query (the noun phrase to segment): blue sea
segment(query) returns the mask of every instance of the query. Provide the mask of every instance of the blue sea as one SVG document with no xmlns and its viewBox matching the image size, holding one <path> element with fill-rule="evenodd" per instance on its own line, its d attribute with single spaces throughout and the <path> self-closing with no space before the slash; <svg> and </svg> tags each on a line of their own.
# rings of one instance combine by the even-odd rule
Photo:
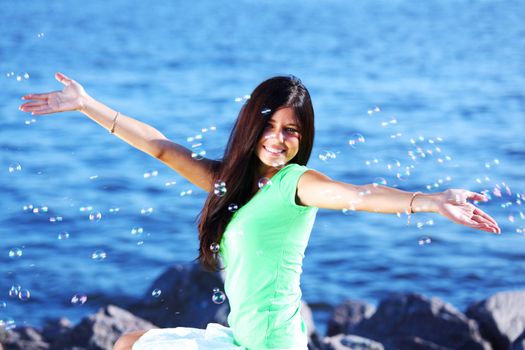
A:
<svg viewBox="0 0 525 350">
<path fill-rule="evenodd" d="M 525 2 L 517 0 L 385 1 L 373 0 L 203 1 L 45 1 L 2 1 L 0 24 L 0 319 L 22 325 L 41 326 L 46 318 L 65 316 L 75 322 L 109 302 L 125 304 L 152 292 L 151 282 L 170 265 L 190 263 L 198 254 L 196 219 L 205 200 L 205 193 L 162 164 L 118 139 L 78 112 L 34 117 L 18 110 L 22 94 L 62 89 L 53 74 L 59 70 L 81 83 L 90 95 L 118 110 L 155 127 L 171 139 L 189 148 L 198 140 L 207 157 L 220 158 L 237 113 L 253 88 L 265 79 L 278 74 L 296 74 L 310 90 L 316 114 L 316 139 L 309 166 L 339 181 L 355 184 L 380 183 L 411 191 L 438 192 L 448 188 L 464 188 L 489 194 L 492 200 L 479 206 L 495 218 L 503 229 L 499 236 L 457 225 L 435 214 L 415 214 L 409 227 L 406 216 L 320 210 L 306 253 L 302 283 L 303 299 L 311 305 L 318 328 L 323 332 L 330 309 L 349 297 L 374 304 L 391 293 L 416 292 L 441 298 L 463 310 L 471 303 L 503 290 L 525 289 L 525 180 L 523 166 L 525 155 Z"/>
</svg>

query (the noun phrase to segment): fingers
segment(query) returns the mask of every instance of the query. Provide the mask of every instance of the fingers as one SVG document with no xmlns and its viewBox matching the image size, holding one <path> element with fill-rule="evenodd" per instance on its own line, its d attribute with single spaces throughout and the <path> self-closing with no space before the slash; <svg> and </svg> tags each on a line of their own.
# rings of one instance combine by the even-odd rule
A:
<svg viewBox="0 0 525 350">
<path fill-rule="evenodd" d="M 25 95 L 20 99 L 25 100 L 47 100 L 53 92 L 52 93 L 48 93 L 32 94 Z"/>
<path fill-rule="evenodd" d="M 47 105 L 47 101 L 39 101 L 37 102 L 29 102 L 24 104 L 19 107 L 20 110 L 26 112 L 32 112 L 33 110 L 33 109 Z"/>
<path fill-rule="evenodd" d="M 467 192 L 467 198 L 476 201 L 488 201 L 488 197 L 482 194 L 474 192 L 468 191 Z"/>
<path fill-rule="evenodd" d="M 480 209 L 478 208 L 477 207 L 474 211 L 474 214 L 477 215 L 478 215 L 484 218 L 493 224 L 497 226 L 498 225 L 496 221 L 491 217 Z"/>
<path fill-rule="evenodd" d="M 491 222 L 482 216 L 478 215 L 473 215 L 469 225 L 468 226 L 485 231 L 497 234 L 501 233 L 501 231 L 498 225 Z"/>
<path fill-rule="evenodd" d="M 63 74 L 59 72 L 58 71 L 55 75 L 55 78 L 60 82 L 66 86 L 70 85 L 72 81 L 70 78 Z"/>
</svg>

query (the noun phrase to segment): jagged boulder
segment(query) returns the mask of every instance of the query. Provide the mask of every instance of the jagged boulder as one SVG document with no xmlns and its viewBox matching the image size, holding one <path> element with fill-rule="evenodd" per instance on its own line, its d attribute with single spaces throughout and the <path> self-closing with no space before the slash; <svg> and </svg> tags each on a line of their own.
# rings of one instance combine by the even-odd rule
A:
<svg viewBox="0 0 525 350">
<path fill-rule="evenodd" d="M 484 300 L 469 306 L 466 313 L 468 317 L 474 319 L 478 322 L 481 333 L 492 345 L 494 349 L 508 349 L 511 344 L 525 331 L 525 291 L 509 291 L 498 293 Z"/>
<path fill-rule="evenodd" d="M 43 336 L 37 329 L 30 327 L 20 327 L 7 331 L 4 335 L 3 345 L 6 350 L 45 350 L 50 349 L 50 345 L 45 341 Z M 0 347 L 1 350 L 1 344 Z"/>
<path fill-rule="evenodd" d="M 348 299 L 335 308 L 328 323 L 326 335 L 330 337 L 339 334 L 351 334 L 354 326 L 363 320 L 371 317 L 375 310 L 373 306 L 360 301 Z"/>
<path fill-rule="evenodd" d="M 525 330 L 513 343 L 510 347 L 509 350 L 525 350 Z"/>
<path fill-rule="evenodd" d="M 353 333 L 382 343 L 386 349 L 400 349 L 411 348 L 406 346 L 407 342 L 414 344 L 422 344 L 420 348 L 435 349 L 491 350 L 490 345 L 482 339 L 475 321 L 469 319 L 451 305 L 437 298 L 429 299 L 419 294 L 407 294 L 394 296 L 381 301 L 376 311 L 369 319 L 365 319 L 354 327 Z"/>
<path fill-rule="evenodd" d="M 108 305 L 100 310 L 95 314 L 89 316 L 81 320 L 79 324 L 66 333 L 62 335 L 53 343 L 51 348 L 58 350 L 67 349 L 106 350 L 111 350 L 115 342 L 122 334 L 140 330 L 148 330 L 157 327 L 149 322 L 139 318 L 127 311 L 112 305 Z"/>
</svg>

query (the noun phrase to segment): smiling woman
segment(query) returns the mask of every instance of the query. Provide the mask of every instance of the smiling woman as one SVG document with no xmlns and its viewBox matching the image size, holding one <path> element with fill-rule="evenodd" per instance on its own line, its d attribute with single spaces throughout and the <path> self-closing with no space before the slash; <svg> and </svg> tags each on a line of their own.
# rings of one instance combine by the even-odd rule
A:
<svg viewBox="0 0 525 350">
<path fill-rule="evenodd" d="M 488 215 L 467 200 L 486 201 L 486 196 L 466 190 L 449 190 L 431 195 L 418 192 L 407 192 L 376 184 L 359 186 L 333 180 L 321 173 L 306 167 L 312 148 L 314 136 L 314 113 L 309 93 L 300 80 L 292 76 L 271 78 L 258 85 L 241 110 L 230 136 L 223 158 L 219 160 L 193 158 L 189 150 L 169 140 L 156 129 L 111 109 L 89 96 L 80 84 L 58 72 L 56 78 L 66 86 L 62 91 L 27 95 L 22 98 L 33 101 L 22 104 L 20 110 L 37 114 L 45 114 L 74 110 L 80 111 L 128 143 L 163 162 L 198 186 L 209 192 L 198 224 L 200 245 L 198 259 L 209 271 L 226 270 L 225 288 L 231 311 L 228 317 L 229 328 L 211 322 L 205 330 L 181 327 L 132 333 L 121 337 L 114 348 L 118 350 L 181 349 L 274 349 L 307 350 L 307 329 L 301 314 L 301 297 L 300 280 L 304 255 L 318 208 L 359 210 L 384 213 L 436 212 L 459 224 L 494 233 L 500 233 L 499 225 Z"/>
</svg>

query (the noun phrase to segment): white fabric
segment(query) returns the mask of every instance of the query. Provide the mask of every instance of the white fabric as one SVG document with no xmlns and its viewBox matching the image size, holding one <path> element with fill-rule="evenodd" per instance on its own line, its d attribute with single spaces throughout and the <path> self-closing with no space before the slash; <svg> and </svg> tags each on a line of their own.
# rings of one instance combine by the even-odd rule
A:
<svg viewBox="0 0 525 350">
<path fill-rule="evenodd" d="M 148 331 L 133 345 L 132 350 L 226 350 L 244 350 L 246 348 L 234 345 L 233 332 L 228 328 L 216 323 L 211 323 L 207 325 L 207 330 L 187 327 L 182 327 L 162 329 L 152 329 Z"/>
</svg>

